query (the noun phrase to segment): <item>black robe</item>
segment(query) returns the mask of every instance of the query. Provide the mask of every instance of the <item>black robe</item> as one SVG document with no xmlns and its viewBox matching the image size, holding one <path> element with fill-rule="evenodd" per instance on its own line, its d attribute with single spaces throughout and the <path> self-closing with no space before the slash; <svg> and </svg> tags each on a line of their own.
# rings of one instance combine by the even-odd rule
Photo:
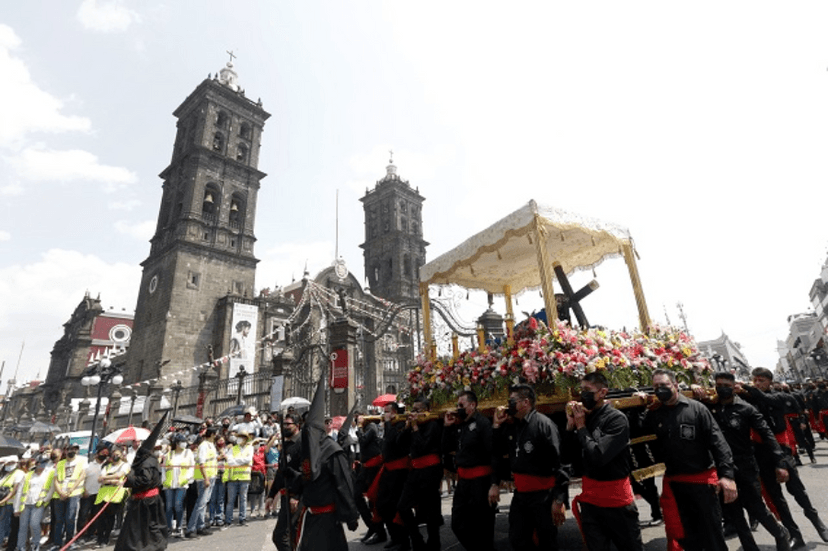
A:
<svg viewBox="0 0 828 551">
<path fill-rule="evenodd" d="M 115 545 L 115 551 L 155 551 L 167 549 L 167 528 L 164 508 L 160 494 L 152 497 L 141 499 L 130 498 L 120 534 Z M 145 450 L 139 449 L 126 479 L 125 486 L 131 488 L 133 494 L 144 492 L 152 489 L 161 487 L 161 473 L 157 461 L 153 455 Z"/>
</svg>

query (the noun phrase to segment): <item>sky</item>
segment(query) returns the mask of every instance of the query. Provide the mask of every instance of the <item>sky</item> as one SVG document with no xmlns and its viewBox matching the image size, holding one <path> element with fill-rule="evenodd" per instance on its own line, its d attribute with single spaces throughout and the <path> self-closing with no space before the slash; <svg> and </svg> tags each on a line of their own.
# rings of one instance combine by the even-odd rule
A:
<svg viewBox="0 0 828 551">
<path fill-rule="evenodd" d="M 700 341 L 730 335 L 753 365 L 776 366 L 776 341 L 788 336 L 787 316 L 809 310 L 808 293 L 826 259 L 828 240 L 823 215 L 828 151 L 828 5 L 823 2 L 557 2 L 333 2 L 96 0 L 28 1 L 0 6 L 0 361 L 6 361 L 0 380 L 45 377 L 52 348 L 85 292 L 101 297 L 104 307 L 133 312 L 161 198 L 160 172 L 170 163 L 176 122 L 171 113 L 204 78 L 222 68 L 233 50 L 240 85 L 272 115 L 265 125 L 259 168 L 267 174 L 259 193 L 256 224 L 257 288 L 275 287 L 330 266 L 336 252 L 338 191 L 339 252 L 352 272 L 363 282 L 363 211 L 359 198 L 384 175 L 391 149 L 399 174 L 424 195 L 423 230 L 431 260 L 532 200 L 628 227 L 640 256 L 638 267 L 652 319 L 679 326 L 680 302 L 690 331 Z M 635 303 L 623 260 L 613 259 L 594 270 L 601 288 L 583 302 L 591 322 L 618 329 L 638 325 Z M 485 297 L 474 293 L 459 299 L 468 322 L 485 309 Z M 518 295 L 518 312 L 542 305 L 536 289 Z M 594 277 L 589 272 L 571 276 L 576 289 Z"/>
</svg>

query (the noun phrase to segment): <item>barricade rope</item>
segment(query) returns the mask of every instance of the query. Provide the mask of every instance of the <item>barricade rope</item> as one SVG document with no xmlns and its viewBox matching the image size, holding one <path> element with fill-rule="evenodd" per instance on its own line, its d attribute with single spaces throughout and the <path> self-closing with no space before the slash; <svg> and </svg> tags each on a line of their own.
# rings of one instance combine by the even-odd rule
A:
<svg viewBox="0 0 828 551">
<path fill-rule="evenodd" d="M 76 542 L 81 535 L 93 524 L 109 505 L 112 501 L 106 501 L 99 511 L 79 530 L 77 532 L 74 537 L 60 548 L 60 551 L 66 551 L 72 544 Z M 116 489 L 115 494 L 122 489 L 126 481 L 126 477 L 124 477 Z M 123 499 L 127 499 L 126 495 Z"/>
</svg>

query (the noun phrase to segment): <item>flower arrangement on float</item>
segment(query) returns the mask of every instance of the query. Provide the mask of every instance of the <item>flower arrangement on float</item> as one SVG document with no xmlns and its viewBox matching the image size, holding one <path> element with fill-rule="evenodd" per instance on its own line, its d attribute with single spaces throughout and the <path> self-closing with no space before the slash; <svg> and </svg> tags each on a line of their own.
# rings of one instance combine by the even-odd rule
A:
<svg viewBox="0 0 828 551">
<path fill-rule="evenodd" d="M 483 351 L 473 350 L 461 352 L 457 358 L 445 357 L 434 360 L 420 356 L 415 367 L 408 374 L 410 398 L 425 394 L 436 407 L 449 402 L 462 390 L 474 390 L 480 401 L 504 398 L 512 384 L 528 383 L 534 386 L 539 397 L 556 397 L 566 401 L 585 373 L 602 370 L 613 388 L 622 389 L 651 385 L 653 369 L 662 368 L 674 371 L 679 381 L 689 383 L 706 381 L 712 372 L 710 362 L 701 355 L 693 338 L 684 332 L 671 327 L 653 326 L 650 333 L 617 331 L 600 328 L 581 330 L 572 328 L 567 322 L 557 321 L 552 330 L 544 323 L 532 317 L 516 328 L 512 341 L 489 347 Z"/>
</svg>

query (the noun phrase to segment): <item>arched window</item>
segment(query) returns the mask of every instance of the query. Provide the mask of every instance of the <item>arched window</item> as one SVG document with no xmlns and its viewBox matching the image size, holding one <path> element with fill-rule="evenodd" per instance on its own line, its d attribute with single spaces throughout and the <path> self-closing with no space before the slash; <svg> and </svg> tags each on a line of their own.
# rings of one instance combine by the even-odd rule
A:
<svg viewBox="0 0 828 551">
<path fill-rule="evenodd" d="M 245 217 L 245 206 L 244 197 L 238 193 L 234 193 L 230 200 L 229 219 L 231 227 L 238 229 L 242 227 Z"/>
<path fill-rule="evenodd" d="M 243 163 L 247 162 L 248 154 L 248 147 L 244 144 L 239 144 L 237 148 L 236 160 Z"/>
<path fill-rule="evenodd" d="M 224 147 L 224 135 L 220 132 L 216 132 L 213 139 L 213 150 L 218 151 L 223 151 Z"/>
<path fill-rule="evenodd" d="M 215 184 L 209 183 L 205 188 L 202 204 L 202 217 L 207 220 L 215 220 L 216 216 L 219 211 L 221 197 L 219 189 Z"/>
<path fill-rule="evenodd" d="M 216 122 L 216 128 L 226 129 L 229 123 L 229 119 L 227 115 L 224 111 L 219 111 L 217 115 Z"/>
<path fill-rule="evenodd" d="M 411 277 L 411 264 L 410 259 L 408 255 L 404 255 L 403 262 L 403 275 L 408 278 Z"/>
<path fill-rule="evenodd" d="M 245 122 L 241 124 L 239 133 L 240 137 L 244 139 L 249 140 L 251 139 L 251 125 Z"/>
</svg>

